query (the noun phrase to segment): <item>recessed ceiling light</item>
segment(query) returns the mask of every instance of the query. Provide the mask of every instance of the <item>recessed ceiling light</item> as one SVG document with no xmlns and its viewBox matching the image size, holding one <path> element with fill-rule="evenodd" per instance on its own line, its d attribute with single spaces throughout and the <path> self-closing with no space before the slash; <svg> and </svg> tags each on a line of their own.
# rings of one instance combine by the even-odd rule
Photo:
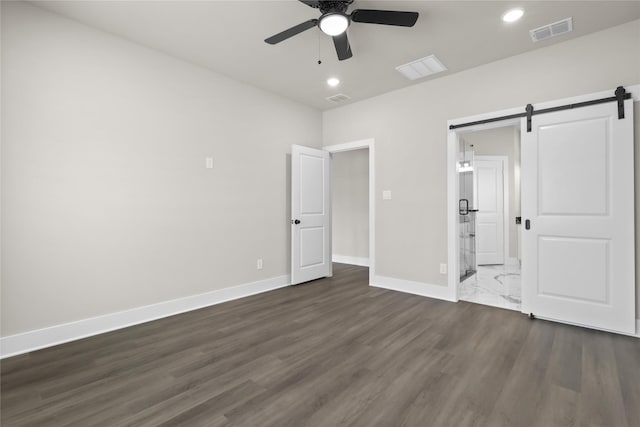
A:
<svg viewBox="0 0 640 427">
<path fill-rule="evenodd" d="M 505 22 L 510 23 L 514 22 L 520 19 L 524 15 L 524 11 L 521 9 L 513 9 L 508 11 L 502 16 L 502 20 Z"/>
<path fill-rule="evenodd" d="M 345 15 L 338 13 L 330 13 L 321 17 L 319 25 L 320 29 L 326 34 L 330 36 L 335 36 L 341 34 L 346 30 L 349 25 L 349 19 Z"/>
<path fill-rule="evenodd" d="M 340 80 L 336 78 L 332 77 L 327 80 L 327 84 L 332 87 L 334 87 L 340 84 Z"/>
</svg>

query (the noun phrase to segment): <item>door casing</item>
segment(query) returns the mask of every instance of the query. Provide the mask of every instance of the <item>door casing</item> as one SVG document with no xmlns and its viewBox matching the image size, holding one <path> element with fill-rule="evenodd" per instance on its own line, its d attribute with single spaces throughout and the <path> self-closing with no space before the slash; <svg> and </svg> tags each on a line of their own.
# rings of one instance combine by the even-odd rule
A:
<svg viewBox="0 0 640 427">
<path fill-rule="evenodd" d="M 368 139 L 360 140 L 339 144 L 322 147 L 331 154 L 362 149 L 368 149 L 369 159 L 369 283 L 371 284 L 375 275 L 375 205 L 376 207 L 375 198 L 376 194 L 375 183 L 375 141 L 372 137 Z"/>
</svg>

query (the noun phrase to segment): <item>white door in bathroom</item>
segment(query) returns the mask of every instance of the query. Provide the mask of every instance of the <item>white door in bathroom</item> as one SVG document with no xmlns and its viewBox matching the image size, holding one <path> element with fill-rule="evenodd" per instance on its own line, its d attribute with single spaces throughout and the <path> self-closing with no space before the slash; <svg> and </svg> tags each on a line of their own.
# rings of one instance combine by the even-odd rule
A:
<svg viewBox="0 0 640 427">
<path fill-rule="evenodd" d="M 613 102 L 533 116 L 531 132 L 522 131 L 522 171 L 523 255 L 522 275 L 523 287 L 523 311 L 540 317 L 607 330 L 633 334 L 635 330 L 634 185 L 633 100 L 624 101 L 624 118 L 619 119 L 618 104 Z M 526 118 L 521 125 L 526 129 Z"/>
<path fill-rule="evenodd" d="M 478 265 L 487 265 L 504 264 L 504 192 L 504 172 L 503 159 L 497 157 L 483 156 L 475 156 L 474 173 L 475 200 L 474 207 L 479 210 L 476 215 L 476 253 Z"/>
</svg>

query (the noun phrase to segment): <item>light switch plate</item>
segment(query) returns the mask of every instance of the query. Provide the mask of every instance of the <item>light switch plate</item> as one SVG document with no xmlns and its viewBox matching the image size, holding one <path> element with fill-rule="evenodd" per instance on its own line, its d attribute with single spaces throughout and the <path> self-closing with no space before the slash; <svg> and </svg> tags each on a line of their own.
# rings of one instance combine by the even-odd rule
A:
<svg viewBox="0 0 640 427">
<path fill-rule="evenodd" d="M 390 190 L 384 190 L 383 193 L 383 200 L 391 200 L 392 198 L 392 194 Z"/>
<path fill-rule="evenodd" d="M 447 274 L 447 264 L 445 263 L 441 263 L 440 266 L 440 274 Z"/>
<path fill-rule="evenodd" d="M 213 158 L 211 157 L 207 157 L 206 160 L 206 168 L 208 169 L 212 169 L 213 167 Z"/>
</svg>

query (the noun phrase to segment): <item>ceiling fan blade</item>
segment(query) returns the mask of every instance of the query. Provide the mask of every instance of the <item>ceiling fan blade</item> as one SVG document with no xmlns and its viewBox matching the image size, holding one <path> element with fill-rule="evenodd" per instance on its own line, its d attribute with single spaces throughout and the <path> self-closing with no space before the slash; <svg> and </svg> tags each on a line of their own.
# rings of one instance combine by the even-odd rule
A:
<svg viewBox="0 0 640 427">
<path fill-rule="evenodd" d="M 309 29 L 317 25 L 319 19 L 311 19 L 288 29 L 268 38 L 264 40 L 266 43 L 274 45 Z"/>
<path fill-rule="evenodd" d="M 352 57 L 352 52 L 346 31 L 341 34 L 333 37 L 334 44 L 337 54 L 338 58 L 340 61 L 348 59 Z"/>
<path fill-rule="evenodd" d="M 412 27 L 416 22 L 420 13 L 414 12 L 392 11 L 383 10 L 356 9 L 351 14 L 351 20 L 354 22 L 377 24 Z"/>
<path fill-rule="evenodd" d="M 319 8 L 319 6 L 320 0 L 298 0 L 301 2 L 311 7 L 315 8 Z"/>
</svg>

